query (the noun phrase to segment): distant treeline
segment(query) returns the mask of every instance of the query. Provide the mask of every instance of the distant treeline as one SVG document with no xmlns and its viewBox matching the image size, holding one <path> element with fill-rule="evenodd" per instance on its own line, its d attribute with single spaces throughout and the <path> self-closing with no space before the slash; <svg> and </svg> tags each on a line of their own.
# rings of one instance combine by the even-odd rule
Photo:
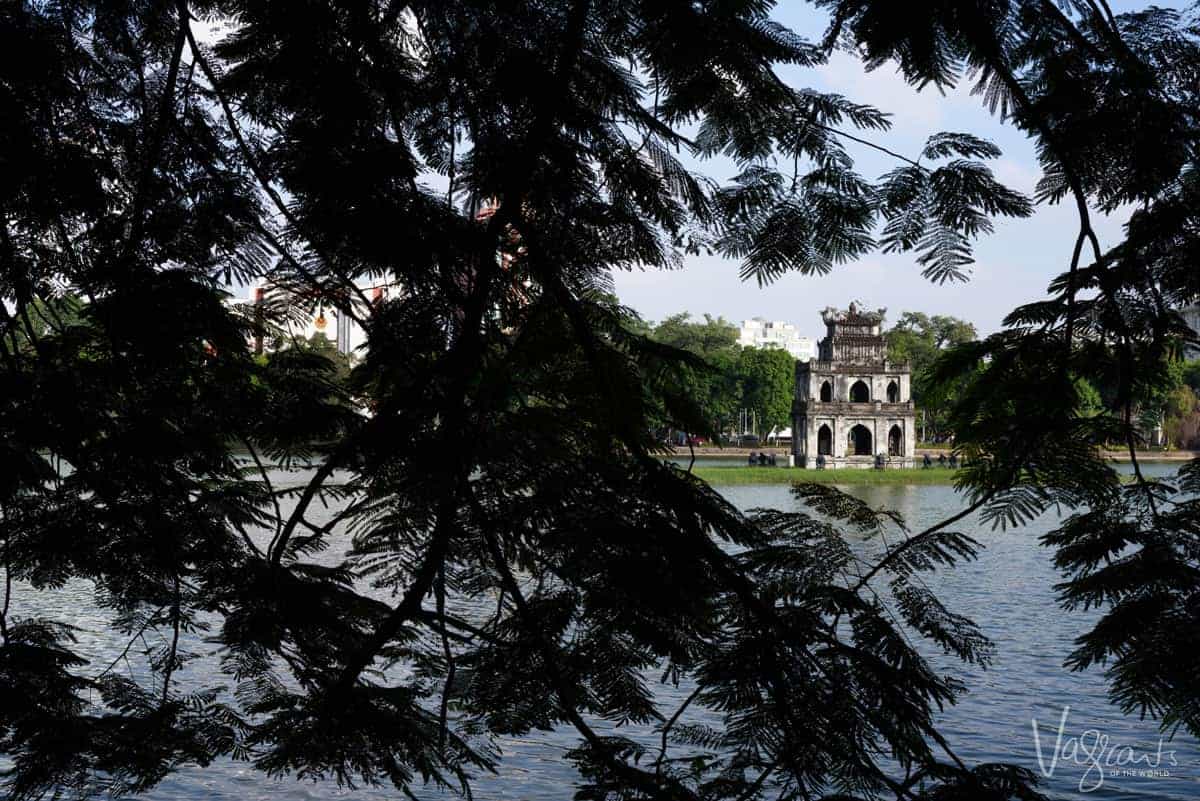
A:
<svg viewBox="0 0 1200 801">
<path fill-rule="evenodd" d="M 794 385 L 794 360 L 785 350 L 744 348 L 737 343 L 737 328 L 726 319 L 705 314 L 698 318 L 686 312 L 667 317 L 655 325 L 633 317 L 629 326 L 659 342 L 690 352 L 701 358 L 708 368 L 697 367 L 686 370 L 680 390 L 694 400 L 713 429 L 728 437 L 738 434 L 745 425 L 761 436 L 789 426 Z M 953 440 L 952 410 L 973 376 L 957 376 L 947 381 L 935 368 L 939 357 L 954 347 L 977 339 L 973 323 L 948 315 L 930 315 L 919 312 L 903 312 L 885 333 L 890 361 L 910 363 L 912 372 L 912 396 L 917 409 L 918 439 L 931 444 Z M 1200 449 L 1200 360 L 1169 359 L 1159 383 L 1141 388 L 1139 410 L 1146 437 L 1160 423 L 1167 446 Z M 1116 407 L 1116 387 L 1097 386 L 1080 377 L 1075 382 L 1080 416 L 1092 416 Z"/>
<path fill-rule="evenodd" d="M 726 319 L 705 314 L 699 319 L 686 312 L 668 317 L 655 325 L 636 319 L 630 325 L 661 343 L 685 350 L 701 358 L 709 367 L 688 370 L 682 389 L 700 406 L 713 429 L 727 435 L 740 431 L 748 412 L 754 432 L 763 435 L 789 426 L 794 388 L 794 358 L 784 350 L 744 348 L 738 344 L 736 327 Z M 922 440 L 940 440 L 949 437 L 944 418 L 954 395 L 953 387 L 935 387 L 931 381 L 932 364 L 942 349 L 975 339 L 974 325 L 954 317 L 905 312 L 887 333 L 890 360 L 911 362 L 913 373 L 913 396 L 921 413 L 917 421 Z"/>
</svg>

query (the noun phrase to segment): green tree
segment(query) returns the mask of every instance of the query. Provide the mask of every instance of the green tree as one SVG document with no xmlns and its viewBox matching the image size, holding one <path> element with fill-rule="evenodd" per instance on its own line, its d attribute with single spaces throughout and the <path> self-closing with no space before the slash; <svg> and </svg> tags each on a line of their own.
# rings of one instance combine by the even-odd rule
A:
<svg viewBox="0 0 1200 801">
<path fill-rule="evenodd" d="M 317 331 L 308 338 L 297 342 L 296 346 L 320 355 L 333 363 L 338 374 L 344 379 L 348 378 L 352 363 L 350 355 L 342 353 L 338 350 L 336 344 L 323 332 Z"/>
<path fill-rule="evenodd" d="M 1093 417 L 1103 413 L 1105 409 L 1100 391 L 1087 379 L 1077 376 L 1074 382 L 1074 388 L 1078 397 L 1077 412 L 1080 416 Z"/>
<path fill-rule="evenodd" d="M 1183 382 L 1195 392 L 1200 393 L 1200 360 L 1192 360 L 1184 362 L 1182 378 Z"/>
<path fill-rule="evenodd" d="M 1200 360 L 1180 362 L 1180 386 L 1173 390 L 1168 397 L 1163 416 L 1163 426 L 1164 434 L 1168 442 L 1175 446 L 1190 449 L 1200 449 Z"/>
<path fill-rule="evenodd" d="M 334 342 L 323 332 L 317 331 L 306 339 L 298 338 L 285 348 L 287 358 L 293 359 L 302 355 L 314 357 L 314 362 L 309 368 L 314 374 L 325 373 L 327 377 L 327 399 L 334 403 L 352 404 L 351 376 L 353 364 L 350 355 L 341 353 Z M 274 356 L 278 355 L 278 351 L 267 358 L 267 365 Z"/>
<path fill-rule="evenodd" d="M 8 346 L 15 349 L 29 351 L 35 350 L 33 342 L 43 337 L 67 332 L 70 327 L 89 324 L 82 312 L 83 304 L 79 297 L 73 294 L 59 296 L 47 294 L 44 299 L 42 297 L 32 298 L 25 307 L 25 327 L 13 330 Z M 27 331 L 32 331 L 32 338 Z"/>
<path fill-rule="evenodd" d="M 1173 447 L 1194 448 L 1200 443 L 1197 439 L 1200 427 L 1200 397 L 1190 386 L 1181 380 L 1179 384 L 1168 391 L 1162 399 L 1159 412 L 1161 425 L 1166 442 Z M 1186 374 L 1181 370 L 1181 378 Z"/>
<path fill-rule="evenodd" d="M 760 432 L 764 435 L 789 426 L 795 389 L 795 360 L 786 350 L 770 348 L 765 349 L 743 348 L 739 354 L 736 368 L 742 389 L 741 406 L 753 413 Z"/>
<path fill-rule="evenodd" d="M 734 325 L 719 317 L 714 319 L 711 315 L 705 314 L 702 322 L 693 322 L 690 313 L 685 312 L 667 317 L 654 327 L 654 337 L 659 341 L 706 358 L 718 353 L 728 353 L 737 349 L 737 330 Z"/>
<path fill-rule="evenodd" d="M 1180 418 L 1191 415 L 1195 411 L 1197 404 L 1197 395 L 1189 386 L 1181 385 L 1170 392 L 1164 405 L 1165 415 L 1169 418 Z"/>
<path fill-rule="evenodd" d="M 962 391 L 964 378 L 959 377 L 947 383 L 939 383 L 934 380 L 934 366 L 939 356 L 946 350 L 975 340 L 976 332 L 972 323 L 949 316 L 937 315 L 930 316 L 919 312 L 904 312 L 892 328 L 885 332 L 889 360 L 910 363 L 912 371 L 912 396 L 919 413 L 920 433 L 925 440 L 938 441 L 954 432 L 947 430 L 947 413 L 958 394 Z"/>
<path fill-rule="evenodd" d="M 914 380 L 923 379 L 930 370 L 933 362 L 944 349 L 976 340 L 977 335 L 973 324 L 951 316 L 937 315 L 930 316 L 919 312 L 903 312 L 893 327 L 884 333 L 888 344 L 889 360 L 909 362 L 913 367 Z"/>
<path fill-rule="evenodd" d="M 666 318 L 654 327 L 651 335 L 656 341 L 699 357 L 696 363 L 682 366 L 675 374 L 676 391 L 680 397 L 691 399 L 697 407 L 696 413 L 706 422 L 703 428 L 687 430 L 692 434 L 724 434 L 732 428 L 740 409 L 741 393 L 740 376 L 737 369 L 739 348 L 736 329 L 722 318 L 713 318 L 705 313 L 703 321 L 692 321 L 690 313 L 681 313 Z"/>
</svg>

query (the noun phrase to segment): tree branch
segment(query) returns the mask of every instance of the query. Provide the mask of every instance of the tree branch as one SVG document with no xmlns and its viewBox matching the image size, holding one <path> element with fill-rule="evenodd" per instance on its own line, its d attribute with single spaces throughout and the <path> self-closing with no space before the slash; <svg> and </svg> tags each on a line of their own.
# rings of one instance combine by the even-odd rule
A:
<svg viewBox="0 0 1200 801">
<path fill-rule="evenodd" d="M 171 609 L 171 614 L 173 630 L 173 634 L 165 665 L 162 691 L 161 696 L 161 704 L 165 706 L 168 699 L 171 680 L 175 669 L 180 635 L 181 599 L 180 577 L 176 575 L 174 582 L 174 598 Z"/>
<path fill-rule="evenodd" d="M 295 231 L 303 230 L 266 175 L 244 136 L 229 102 L 221 90 L 215 74 L 196 42 L 189 24 L 185 29 L 187 40 L 194 59 L 198 63 L 222 109 L 237 147 L 263 190 L 270 199 L 277 210 Z M 310 245 L 325 264 L 358 299 L 367 309 L 371 309 L 371 303 L 361 288 L 352 280 L 338 271 L 330 258 L 318 251 L 310 240 Z M 361 325 L 364 321 L 355 314 L 352 303 L 338 305 L 339 311 L 348 314 Z M 337 293 L 332 293 L 329 297 L 333 303 L 338 301 Z M 293 265 L 298 265 L 298 260 L 291 259 Z"/>
<path fill-rule="evenodd" d="M 164 144 L 174 101 L 174 91 L 186 36 L 190 36 L 189 16 L 185 2 L 177 5 L 179 13 L 179 24 L 173 45 L 173 50 L 164 87 L 159 99 L 156 121 L 148 147 L 144 155 L 132 205 L 130 230 L 125 249 L 125 256 L 129 257 L 136 248 L 140 246 L 143 234 L 150 179 Z"/>
<path fill-rule="evenodd" d="M 534 621 L 526 600 L 504 556 L 498 540 L 488 522 L 488 517 L 477 500 L 473 500 L 472 508 L 482 531 L 492 562 L 508 592 L 512 596 L 522 627 L 534 640 L 542 657 L 542 664 L 559 701 L 559 707 L 567 721 L 577 730 L 598 757 L 604 760 L 612 771 L 657 798 L 697 801 L 697 797 L 674 779 L 664 784 L 662 777 L 655 777 L 626 763 L 615 756 L 611 749 L 583 718 L 579 711 L 579 702 L 573 689 L 559 669 L 560 656 L 556 647 L 550 643 Z"/>
</svg>

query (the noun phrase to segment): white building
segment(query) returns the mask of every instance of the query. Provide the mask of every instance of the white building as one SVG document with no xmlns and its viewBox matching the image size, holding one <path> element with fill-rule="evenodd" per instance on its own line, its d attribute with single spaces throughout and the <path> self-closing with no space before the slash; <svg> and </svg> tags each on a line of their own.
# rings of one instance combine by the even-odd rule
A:
<svg viewBox="0 0 1200 801">
<path fill-rule="evenodd" d="M 276 327 L 253 340 L 250 346 L 257 352 L 275 350 L 279 343 L 297 339 L 307 340 L 319 333 L 328 338 L 342 354 L 354 354 L 366 341 L 366 335 L 361 326 L 347 315 L 340 314 L 336 308 L 317 302 L 314 308 L 310 308 L 314 303 L 298 297 L 290 314 L 283 315 L 276 322 Z M 256 305 L 272 301 L 268 294 L 273 290 L 267 285 L 261 282 L 248 288 L 246 299 L 231 299 L 227 301 L 230 305 L 245 308 L 247 314 L 253 314 L 253 309 Z M 384 285 L 360 287 L 372 303 L 383 301 L 395 290 L 391 287 Z"/>
<path fill-rule="evenodd" d="M 782 321 L 769 321 L 758 317 L 743 321 L 739 331 L 738 344 L 744 347 L 765 348 L 779 348 L 785 350 L 798 361 L 806 362 L 816 357 L 816 348 L 811 338 L 801 335 L 795 325 Z"/>
<path fill-rule="evenodd" d="M 1200 304 L 1194 304 L 1180 310 L 1180 313 L 1187 325 L 1200 337 Z M 1190 344 L 1185 347 L 1185 358 L 1191 360 L 1196 359 L 1200 359 L 1200 348 Z"/>
</svg>

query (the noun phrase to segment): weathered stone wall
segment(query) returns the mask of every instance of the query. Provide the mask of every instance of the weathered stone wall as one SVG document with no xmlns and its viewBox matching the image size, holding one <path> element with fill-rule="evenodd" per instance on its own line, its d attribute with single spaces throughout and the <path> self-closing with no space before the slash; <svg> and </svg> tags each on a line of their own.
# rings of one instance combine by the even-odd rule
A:
<svg viewBox="0 0 1200 801">
<path fill-rule="evenodd" d="M 883 312 L 859 313 L 851 306 L 849 313 L 828 309 L 823 313 L 828 333 L 821 342 L 819 359 L 797 365 L 793 413 L 793 450 L 798 466 L 814 467 L 820 452 L 820 431 L 826 426 L 830 433 L 830 452 L 824 455 L 825 466 L 831 468 L 874 467 L 877 454 L 884 454 L 889 467 L 912 467 L 915 454 L 915 411 L 911 398 L 911 371 L 908 363 L 894 364 L 886 360 L 886 342 L 881 332 Z M 869 454 L 856 455 L 849 436 L 852 429 L 861 424 L 870 434 Z M 852 388 L 860 380 L 869 388 L 866 402 L 851 401 Z M 900 429 L 901 435 L 899 452 L 889 455 L 889 434 L 894 426 Z M 831 399 L 821 400 L 821 388 L 827 382 L 831 387 Z M 889 399 L 888 388 L 893 383 L 897 389 L 896 400 Z"/>
<path fill-rule="evenodd" d="M 898 402 L 908 402 L 911 398 L 911 375 L 907 364 L 895 365 L 885 361 L 866 365 L 854 365 L 815 361 L 798 365 L 795 397 L 797 401 L 819 400 L 821 387 L 827 381 L 831 384 L 833 401 L 849 401 L 851 387 L 858 381 L 864 381 L 869 387 L 871 401 L 888 402 L 887 389 L 890 382 L 897 383 L 899 395 Z"/>
</svg>

